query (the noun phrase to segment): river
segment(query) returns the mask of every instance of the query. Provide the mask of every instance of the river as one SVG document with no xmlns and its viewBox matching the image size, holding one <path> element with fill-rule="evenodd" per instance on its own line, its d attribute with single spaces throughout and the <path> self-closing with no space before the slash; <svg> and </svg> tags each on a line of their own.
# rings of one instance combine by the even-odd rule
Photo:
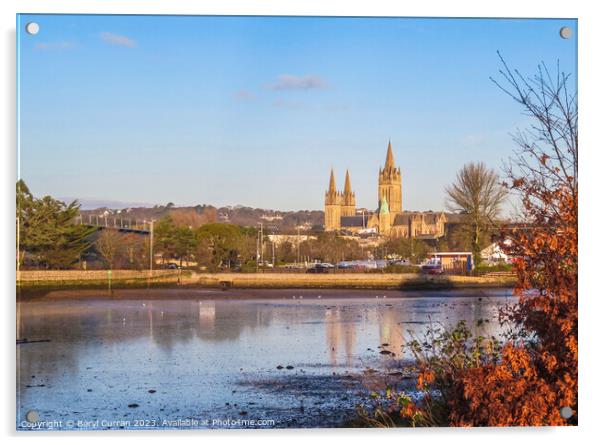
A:
<svg viewBox="0 0 602 445">
<path fill-rule="evenodd" d="M 28 341 L 17 345 L 17 429 L 121 429 L 338 427 L 355 416 L 356 406 L 369 396 L 365 370 L 376 370 L 378 375 L 387 375 L 412 360 L 401 348 L 412 330 L 419 338 L 430 323 L 440 323 L 448 327 L 463 319 L 480 335 L 498 334 L 497 309 L 515 300 L 509 288 L 465 291 L 311 291 L 293 290 L 271 291 L 268 298 L 258 290 L 255 298 L 225 298 L 217 291 L 204 291 L 185 299 L 161 298 L 112 300 L 90 297 L 77 299 L 35 300 L 18 303 L 18 338 Z"/>
</svg>

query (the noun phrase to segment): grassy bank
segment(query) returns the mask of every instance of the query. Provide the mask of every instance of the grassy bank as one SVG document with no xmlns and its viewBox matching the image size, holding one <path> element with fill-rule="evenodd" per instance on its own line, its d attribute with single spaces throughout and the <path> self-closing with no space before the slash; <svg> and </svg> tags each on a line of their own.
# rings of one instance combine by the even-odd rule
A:
<svg viewBox="0 0 602 445">
<path fill-rule="evenodd" d="M 161 270 L 153 272 L 152 279 L 147 271 L 102 271 L 24 271 L 19 274 L 18 284 L 22 289 L 41 288 L 108 288 L 109 284 L 115 288 L 146 288 L 150 283 L 151 287 L 162 287 L 185 286 L 205 288 L 272 289 L 284 288 L 315 289 L 327 288 L 338 289 L 405 289 L 409 290 L 463 288 L 512 287 L 515 282 L 515 276 L 483 277 L 444 275 L 439 276 L 410 273 L 402 274 L 388 273 L 376 274 L 372 273 L 336 274 L 272 273 L 196 273 L 188 271 Z"/>
</svg>

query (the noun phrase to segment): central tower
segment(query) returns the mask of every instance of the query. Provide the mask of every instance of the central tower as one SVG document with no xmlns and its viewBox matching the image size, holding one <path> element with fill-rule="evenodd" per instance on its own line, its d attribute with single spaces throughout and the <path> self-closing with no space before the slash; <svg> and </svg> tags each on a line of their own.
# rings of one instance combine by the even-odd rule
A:
<svg viewBox="0 0 602 445">
<path fill-rule="evenodd" d="M 379 170 L 378 200 L 379 204 L 385 199 L 388 204 L 388 207 L 391 214 L 400 213 L 402 210 L 402 181 L 399 167 L 395 167 L 391 142 L 389 141 L 386 158 L 385 167 Z"/>
</svg>

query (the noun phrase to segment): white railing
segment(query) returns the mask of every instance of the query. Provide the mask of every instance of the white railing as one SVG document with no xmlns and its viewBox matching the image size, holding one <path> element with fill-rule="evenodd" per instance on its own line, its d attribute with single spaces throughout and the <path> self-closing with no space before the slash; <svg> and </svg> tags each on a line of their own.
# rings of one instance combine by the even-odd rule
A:
<svg viewBox="0 0 602 445">
<path fill-rule="evenodd" d="M 100 215 L 83 215 L 79 214 L 75 220 L 77 224 L 120 230 L 144 232 L 150 232 L 151 221 L 132 219 L 114 216 Z"/>
</svg>

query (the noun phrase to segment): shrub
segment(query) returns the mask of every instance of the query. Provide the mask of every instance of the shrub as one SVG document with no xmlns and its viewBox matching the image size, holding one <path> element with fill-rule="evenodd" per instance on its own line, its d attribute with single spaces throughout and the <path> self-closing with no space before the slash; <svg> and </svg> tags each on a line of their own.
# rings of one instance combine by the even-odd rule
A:
<svg viewBox="0 0 602 445">
<path fill-rule="evenodd" d="M 486 265 L 482 264 L 475 267 L 473 273 L 478 275 L 483 274 L 490 272 L 509 272 L 513 270 L 513 265 L 511 264 L 500 263 L 495 265 Z"/>
<path fill-rule="evenodd" d="M 464 400 L 462 396 L 462 378 L 469 371 L 493 364 L 498 362 L 501 355 L 501 342 L 495 337 L 474 337 L 471 330 L 463 320 L 450 330 L 446 330 L 440 325 L 430 325 L 423 339 L 419 340 L 412 335 L 412 340 L 404 346 L 415 358 L 419 372 L 416 377 L 416 394 L 413 398 L 402 392 L 393 392 L 390 387 L 382 392 L 372 392 L 371 403 L 360 408 L 360 417 L 367 426 L 448 426 L 454 424 L 453 418 L 455 411 Z"/>
</svg>

